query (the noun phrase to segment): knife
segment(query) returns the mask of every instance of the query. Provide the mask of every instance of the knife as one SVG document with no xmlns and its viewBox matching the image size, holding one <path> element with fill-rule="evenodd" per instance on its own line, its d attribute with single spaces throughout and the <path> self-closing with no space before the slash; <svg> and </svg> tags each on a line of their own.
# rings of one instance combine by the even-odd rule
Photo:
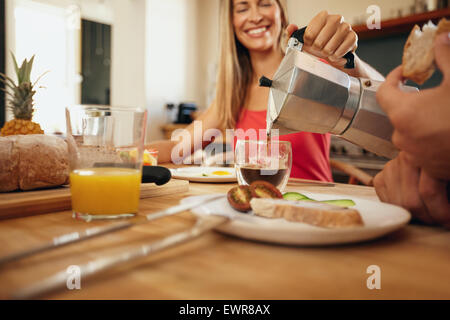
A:
<svg viewBox="0 0 450 320">
<path fill-rule="evenodd" d="M 146 224 L 152 221 L 186 211 L 214 200 L 224 197 L 224 195 L 214 195 L 214 196 L 206 198 L 199 202 L 182 204 L 160 211 L 146 215 L 145 220 L 138 222 L 125 222 L 117 224 L 111 226 L 90 228 L 84 231 L 68 233 L 55 237 L 50 241 L 46 243 L 33 248 L 22 251 L 0 258 L 0 267 L 8 263 L 40 253 L 65 246 L 71 244 L 84 241 L 90 239 L 115 232 L 130 228 L 134 226 Z"/>
<path fill-rule="evenodd" d="M 213 229 L 229 221 L 231 218 L 224 216 L 209 216 L 207 219 L 203 218 L 199 218 L 194 226 L 187 231 L 183 231 L 154 242 L 137 246 L 131 249 L 122 250 L 121 252 L 105 257 L 92 260 L 85 264 L 80 266 L 80 280 L 84 280 L 89 277 L 112 267 L 144 257 L 148 256 L 152 254 L 196 238 Z M 12 299 L 32 299 L 67 287 L 68 275 L 67 270 L 63 270 L 49 277 L 32 285 L 19 290 L 12 294 Z M 209 201 L 213 200 L 210 197 Z"/>
</svg>

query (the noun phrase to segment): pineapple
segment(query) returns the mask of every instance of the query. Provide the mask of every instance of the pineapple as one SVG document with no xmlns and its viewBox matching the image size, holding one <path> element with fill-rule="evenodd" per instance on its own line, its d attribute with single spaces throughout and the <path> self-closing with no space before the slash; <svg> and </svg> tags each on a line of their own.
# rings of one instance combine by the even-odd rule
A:
<svg viewBox="0 0 450 320">
<path fill-rule="evenodd" d="M 24 60 L 21 67 L 19 68 L 14 55 L 12 55 L 14 61 L 15 69 L 18 80 L 17 84 L 10 78 L 0 72 L 0 79 L 5 85 L 5 89 L 3 89 L 10 97 L 7 101 L 7 107 L 12 110 L 14 116 L 13 120 L 8 121 L 0 131 L 0 135 L 3 136 L 23 134 L 42 134 L 44 133 L 39 124 L 32 122 L 33 110 L 33 97 L 35 93 L 34 87 L 37 81 L 33 84 L 30 80 L 30 75 L 34 59 L 34 55 L 29 61 Z M 12 90 L 6 90 L 8 87 Z"/>
</svg>

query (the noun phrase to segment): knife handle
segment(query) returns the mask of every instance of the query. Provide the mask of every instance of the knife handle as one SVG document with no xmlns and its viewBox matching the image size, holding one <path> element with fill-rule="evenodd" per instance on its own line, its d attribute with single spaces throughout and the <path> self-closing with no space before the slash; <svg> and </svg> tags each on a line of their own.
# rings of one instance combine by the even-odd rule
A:
<svg viewBox="0 0 450 320">
<path fill-rule="evenodd" d="M 351 52 L 349 52 L 343 56 L 347 61 L 344 67 L 346 69 L 351 69 L 355 68 L 354 58 L 354 54 Z M 303 44 L 304 44 L 304 35 L 307 27 L 303 27 L 303 28 L 297 30 L 292 34 L 291 38 L 293 37 Z"/>
<path fill-rule="evenodd" d="M 143 166 L 142 173 L 143 173 L 142 178 L 142 183 L 154 183 L 159 186 L 165 184 L 171 180 L 171 174 L 170 170 L 164 167 L 158 166 Z"/>
<path fill-rule="evenodd" d="M 169 169 L 164 167 L 158 166 L 143 166 L 142 171 L 142 183 L 154 183 L 159 186 L 163 185 L 167 183 L 171 180 L 171 173 Z M 110 167 L 131 168 L 135 168 L 135 164 L 123 163 L 99 163 L 94 163 L 94 167 Z"/>
</svg>

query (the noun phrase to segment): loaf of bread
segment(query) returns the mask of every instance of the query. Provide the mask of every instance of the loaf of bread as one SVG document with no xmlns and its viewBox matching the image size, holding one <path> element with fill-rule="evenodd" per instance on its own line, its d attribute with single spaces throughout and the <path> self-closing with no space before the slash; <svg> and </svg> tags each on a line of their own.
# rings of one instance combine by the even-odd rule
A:
<svg viewBox="0 0 450 320">
<path fill-rule="evenodd" d="M 450 32 L 450 21 L 443 18 L 436 27 L 431 21 L 424 25 L 422 30 L 416 25 L 411 32 L 404 47 L 402 67 L 403 65 L 403 77 L 412 80 L 418 84 L 422 84 L 431 77 L 436 69 L 434 59 L 434 41 L 439 34 L 446 32 Z"/>
<path fill-rule="evenodd" d="M 56 136 L 36 135 L 17 135 L 19 136 L 0 137 L 0 192 L 5 192 L 17 190 L 29 190 L 56 186 L 68 183 L 69 171 L 69 165 L 68 148 L 66 142 L 62 139 Z"/>
<path fill-rule="evenodd" d="M 0 192 L 12 191 L 19 188 L 19 153 L 17 148 L 14 148 L 14 144 L 16 140 L 16 136 L 11 136 L 6 138 L 0 136 Z"/>
<path fill-rule="evenodd" d="M 359 227 L 364 225 L 363 221 L 358 211 L 354 209 L 345 208 L 333 205 L 318 202 L 308 201 L 290 201 L 282 199 L 273 199 L 253 198 L 250 203 L 254 214 L 260 216 L 268 218 L 285 218 L 287 221 L 304 223 L 320 227 L 329 228 Z"/>
</svg>

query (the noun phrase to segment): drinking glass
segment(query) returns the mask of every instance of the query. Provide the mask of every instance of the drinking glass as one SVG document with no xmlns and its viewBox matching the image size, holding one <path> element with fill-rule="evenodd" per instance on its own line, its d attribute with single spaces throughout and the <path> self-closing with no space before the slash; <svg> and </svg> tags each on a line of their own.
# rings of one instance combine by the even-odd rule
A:
<svg viewBox="0 0 450 320">
<path fill-rule="evenodd" d="M 140 187 L 142 176 L 142 164 L 147 116 L 147 111 L 135 108 L 120 108 L 116 107 L 83 105 L 66 108 L 67 134 L 70 162 L 70 183 L 73 217 L 87 221 L 102 219 L 113 219 L 131 217 L 137 214 L 140 195 Z"/>
<path fill-rule="evenodd" d="M 253 181 L 263 180 L 275 185 L 281 192 L 285 188 L 289 179 L 292 165 L 292 150 L 290 142 L 275 140 L 267 141 L 245 140 L 238 140 L 236 144 L 235 153 L 235 167 L 239 185 L 250 185 Z"/>
</svg>

